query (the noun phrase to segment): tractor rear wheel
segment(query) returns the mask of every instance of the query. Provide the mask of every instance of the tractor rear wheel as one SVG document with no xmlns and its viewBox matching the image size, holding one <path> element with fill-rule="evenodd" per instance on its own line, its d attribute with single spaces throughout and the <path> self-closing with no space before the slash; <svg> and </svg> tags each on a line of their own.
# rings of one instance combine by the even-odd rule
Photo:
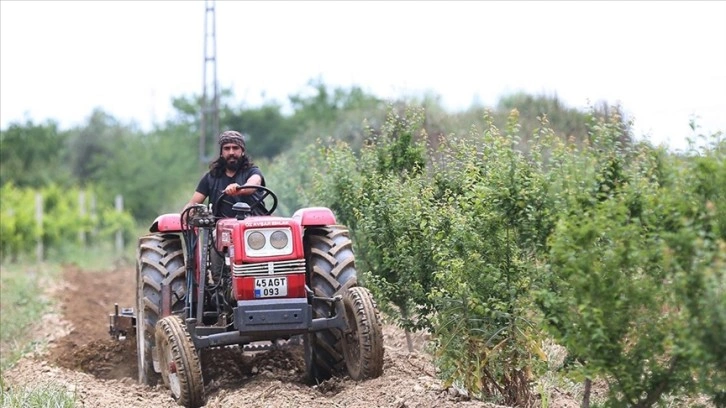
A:
<svg viewBox="0 0 726 408">
<path fill-rule="evenodd" d="M 157 324 L 155 338 L 158 349 L 159 360 L 163 382 L 171 390 L 172 396 L 179 405 L 189 408 L 201 407 L 204 403 L 204 386 L 200 359 L 185 325 L 179 316 L 173 315 L 162 318 Z"/>
<path fill-rule="evenodd" d="M 305 234 L 304 242 L 307 263 L 309 268 L 310 286 L 315 296 L 331 298 L 337 295 L 345 295 L 349 288 L 357 286 L 357 274 L 351 240 L 347 229 L 341 226 L 324 227 L 308 229 Z M 308 334 L 304 337 L 306 372 L 310 382 L 318 382 L 323 381 L 344 370 L 345 366 L 341 331 L 336 329 L 328 329 Z M 330 317 L 333 310 L 326 302 L 313 302 L 313 318 Z"/>
<path fill-rule="evenodd" d="M 168 286 L 170 290 L 169 300 L 171 304 L 167 305 L 169 311 L 178 311 L 183 310 L 184 304 L 183 300 L 186 289 L 186 272 L 181 240 L 178 236 L 165 234 L 150 234 L 139 238 L 137 249 L 137 292 L 136 307 L 137 313 L 136 334 L 138 362 L 139 382 L 146 385 L 155 385 L 159 378 L 159 368 L 154 368 L 153 351 L 155 344 L 155 330 L 157 322 L 162 318 L 162 286 Z"/>
<path fill-rule="evenodd" d="M 368 289 L 361 287 L 354 287 L 349 289 L 344 298 L 344 302 L 349 331 L 344 332 L 342 345 L 347 369 L 352 380 L 360 380 L 379 377 L 382 373 L 384 353 L 382 327 L 377 307 Z"/>
</svg>

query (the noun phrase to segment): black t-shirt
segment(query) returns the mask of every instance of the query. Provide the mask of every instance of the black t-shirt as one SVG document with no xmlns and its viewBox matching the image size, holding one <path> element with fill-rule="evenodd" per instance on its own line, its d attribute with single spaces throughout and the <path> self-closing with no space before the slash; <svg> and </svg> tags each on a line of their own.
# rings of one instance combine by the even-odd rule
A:
<svg viewBox="0 0 726 408">
<path fill-rule="evenodd" d="M 260 176 L 262 181 L 260 185 L 265 186 L 265 180 L 260 170 L 257 166 L 252 166 L 248 168 L 239 170 L 234 177 L 230 177 L 223 173 L 221 177 L 213 177 L 209 172 L 204 175 L 199 182 L 196 191 L 208 197 L 208 202 L 214 206 L 226 187 L 234 182 L 243 186 L 251 176 L 256 174 Z M 233 216 L 232 205 L 237 202 L 245 202 L 251 205 L 254 197 L 258 199 L 264 194 L 260 189 L 250 196 L 227 196 L 219 203 L 220 209 L 213 208 L 214 213 L 218 215 L 223 214 L 229 216 Z M 257 215 L 263 214 L 267 210 L 258 206 L 253 209 L 252 214 Z"/>
</svg>

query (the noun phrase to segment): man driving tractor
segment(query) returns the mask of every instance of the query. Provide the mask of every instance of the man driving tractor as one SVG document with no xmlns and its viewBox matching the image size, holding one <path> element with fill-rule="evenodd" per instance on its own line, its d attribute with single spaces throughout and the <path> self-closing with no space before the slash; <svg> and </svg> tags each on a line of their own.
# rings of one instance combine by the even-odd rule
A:
<svg viewBox="0 0 726 408">
<path fill-rule="evenodd" d="M 219 157 L 210 164 L 209 170 L 200 180 L 192 197 L 184 209 L 196 204 L 202 204 L 208 196 L 210 204 L 218 204 L 220 208 L 212 209 L 218 214 L 232 214 L 232 205 L 236 202 L 247 202 L 250 206 L 255 205 L 252 209 L 252 215 L 259 215 L 267 212 L 261 200 L 251 200 L 261 198 L 262 193 L 259 189 L 250 188 L 237 190 L 240 185 L 258 185 L 265 186 L 265 181 L 261 171 L 250 159 L 247 153 L 244 136 L 238 131 L 228 130 L 221 133 L 218 140 L 220 148 Z M 220 199 L 222 195 L 227 195 L 226 199 Z"/>
<path fill-rule="evenodd" d="M 224 131 L 219 136 L 220 153 L 200 181 L 191 199 L 182 212 L 159 215 L 137 243 L 136 308 L 125 308 L 110 315 L 109 333 L 119 341 L 135 330 L 139 382 L 153 387 L 161 379 L 177 403 L 188 408 L 198 408 L 205 404 L 205 388 L 200 350 L 227 346 L 250 347 L 254 343 L 266 343 L 269 347 L 294 338 L 302 339 L 305 375 L 310 384 L 319 383 L 337 375 L 348 375 L 356 381 L 379 377 L 383 370 L 383 338 L 381 321 L 376 304 L 369 290 L 359 285 L 352 240 L 346 227 L 338 224 L 332 210 L 326 207 L 305 207 L 296 210 L 291 217 L 271 216 L 278 204 L 277 196 L 266 186 L 262 172 L 247 158 L 243 134 L 236 131 Z M 208 197 L 210 206 L 202 204 Z"/>
</svg>

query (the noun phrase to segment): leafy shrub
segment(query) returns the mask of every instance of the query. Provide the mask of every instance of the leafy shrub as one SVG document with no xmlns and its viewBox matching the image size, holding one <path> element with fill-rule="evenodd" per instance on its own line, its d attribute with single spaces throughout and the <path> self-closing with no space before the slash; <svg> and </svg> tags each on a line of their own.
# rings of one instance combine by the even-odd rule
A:
<svg viewBox="0 0 726 408">
<path fill-rule="evenodd" d="M 723 357 L 726 342 L 724 273 L 724 241 L 718 223 L 718 208 L 724 205 L 723 196 L 713 183 L 719 167 L 723 168 L 723 155 L 715 151 L 696 157 L 674 157 L 667 160 L 646 145 L 631 147 L 620 145 L 613 123 L 601 121 L 593 127 L 592 144 L 559 166 L 568 169 L 559 180 L 561 214 L 550 240 L 551 249 L 543 272 L 551 279 L 549 288 L 540 299 L 540 305 L 553 335 L 580 364 L 574 366 L 573 373 L 584 378 L 603 377 L 609 384 L 608 406 L 652 406 L 666 394 L 708 392 L 716 399 L 723 397 Z"/>
</svg>

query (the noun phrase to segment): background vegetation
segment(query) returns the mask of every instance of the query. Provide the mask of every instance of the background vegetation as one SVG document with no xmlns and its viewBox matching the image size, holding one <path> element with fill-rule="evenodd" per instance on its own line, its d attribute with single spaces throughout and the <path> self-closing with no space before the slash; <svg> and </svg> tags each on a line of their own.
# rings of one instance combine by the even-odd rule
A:
<svg viewBox="0 0 726 408">
<path fill-rule="evenodd" d="M 700 147 L 677 153 L 634 138 L 619 106 L 597 105 L 584 112 L 565 107 L 556 97 L 516 94 L 505 97 L 494 107 L 473 107 L 463 112 L 447 113 L 430 94 L 417 100 L 383 101 L 356 88 L 330 89 L 320 82 L 310 82 L 310 96 L 290 96 L 291 114 L 274 101 L 253 109 L 235 105 L 233 92 L 223 92 L 221 127 L 237 129 L 248 135 L 248 150 L 281 200 L 278 214 L 288 215 L 302 206 L 323 205 L 331 207 L 341 223 L 351 227 L 362 277 L 393 320 L 408 330 L 428 330 L 432 335 L 437 365 L 443 379 L 475 397 L 515 406 L 546 405 L 547 393 L 541 382 L 553 374 L 546 343 L 565 348 L 568 358 L 555 369 L 557 381 L 584 384 L 583 405 L 589 405 L 589 386 L 594 380 L 607 384 L 608 397 L 594 402 L 608 406 L 652 406 L 702 393 L 718 406 L 726 405 L 726 144 L 720 135 L 700 135 L 694 122 L 692 137 L 701 139 Z M 172 101 L 178 115 L 146 133 L 97 109 L 83 127 L 61 130 L 53 121 L 17 123 L 0 132 L 0 183 L 2 198 L 2 261 L 5 266 L 28 258 L 40 238 L 49 252 L 61 257 L 66 247 L 78 247 L 80 233 L 110 238 L 118 230 L 131 237 L 160 213 L 177 212 L 190 196 L 207 163 L 197 161 L 199 98 L 185 95 Z M 33 224 L 31 203 L 39 192 L 49 212 L 41 228 Z M 77 207 L 79 191 L 95 197 L 97 212 L 83 216 Z M 126 212 L 113 212 L 113 196 L 123 195 Z"/>
</svg>

